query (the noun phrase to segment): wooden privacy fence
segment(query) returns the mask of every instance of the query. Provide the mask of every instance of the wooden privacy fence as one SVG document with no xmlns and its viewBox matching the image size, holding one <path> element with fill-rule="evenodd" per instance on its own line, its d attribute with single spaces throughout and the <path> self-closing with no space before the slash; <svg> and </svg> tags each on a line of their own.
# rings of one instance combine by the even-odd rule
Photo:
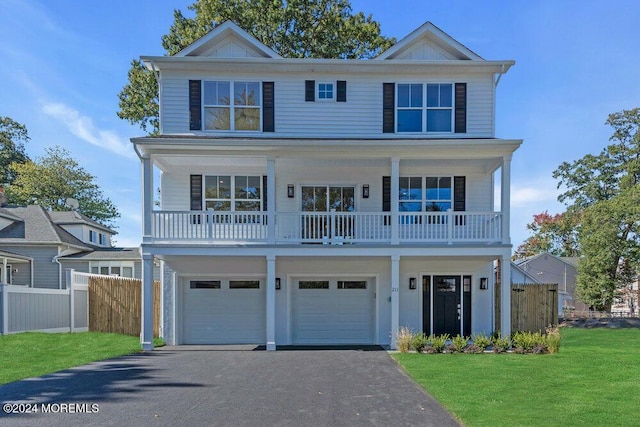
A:
<svg viewBox="0 0 640 427">
<path fill-rule="evenodd" d="M 558 284 L 511 284 L 511 328 L 513 332 L 518 331 L 525 331 L 534 332 L 539 331 L 544 332 L 547 327 L 558 324 Z"/>
<path fill-rule="evenodd" d="M 89 291 L 89 330 L 93 331 L 117 333 L 135 336 L 140 336 L 141 330 L 142 286 L 142 280 L 107 276 L 91 276 L 89 279 L 88 287 Z M 154 281 L 153 315 L 154 329 L 154 337 L 159 337 L 160 301 L 160 281 Z"/>
</svg>

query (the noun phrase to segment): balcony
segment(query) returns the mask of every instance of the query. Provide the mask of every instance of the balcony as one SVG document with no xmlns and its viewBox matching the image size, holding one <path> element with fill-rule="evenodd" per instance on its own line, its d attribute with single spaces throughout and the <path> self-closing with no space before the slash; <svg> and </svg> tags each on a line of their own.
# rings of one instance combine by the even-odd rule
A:
<svg viewBox="0 0 640 427">
<path fill-rule="evenodd" d="M 462 243 L 500 243 L 502 239 L 502 212 L 438 212 L 398 213 L 395 220 L 390 212 L 279 212 L 275 214 L 275 222 L 271 240 L 267 212 L 164 211 L 153 211 L 151 233 L 144 241 L 151 243 L 269 244 L 297 244 L 310 243 L 334 245 L 372 243 L 395 244 L 418 243 L 426 244 L 431 243 L 447 244 Z"/>
</svg>

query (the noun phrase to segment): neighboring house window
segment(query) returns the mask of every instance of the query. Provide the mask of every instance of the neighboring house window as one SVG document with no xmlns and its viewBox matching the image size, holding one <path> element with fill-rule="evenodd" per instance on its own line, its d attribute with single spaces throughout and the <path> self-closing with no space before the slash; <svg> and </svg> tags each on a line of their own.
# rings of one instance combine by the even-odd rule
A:
<svg viewBox="0 0 640 427">
<path fill-rule="evenodd" d="M 96 232 L 92 230 L 89 230 L 89 241 L 93 243 L 96 243 Z"/>
<path fill-rule="evenodd" d="M 396 114 L 397 132 L 452 132 L 453 126 L 453 85 L 449 83 L 443 84 L 397 84 Z"/>
<path fill-rule="evenodd" d="M 334 98 L 334 84 L 332 83 L 318 83 L 317 93 L 318 95 L 318 99 L 321 100 L 333 100 Z"/>
<path fill-rule="evenodd" d="M 217 211 L 262 211 L 262 176 L 229 176 L 211 175 L 204 178 L 204 203 L 205 209 Z"/>
<path fill-rule="evenodd" d="M 90 264 L 90 270 L 92 274 L 113 275 L 117 275 L 122 277 L 134 278 L 134 270 L 132 262 L 104 261 L 97 261 Z"/>
<path fill-rule="evenodd" d="M 203 81 L 204 130 L 255 131 L 259 131 L 261 123 L 261 102 L 260 83 L 256 82 L 212 81 Z"/>
<path fill-rule="evenodd" d="M 441 211 L 446 211 L 452 208 L 453 199 L 452 182 L 452 177 L 401 177 L 399 180 L 399 212 L 418 212 Z"/>
<path fill-rule="evenodd" d="M 107 245 L 106 241 L 107 243 L 106 235 L 102 233 L 99 233 L 99 244 L 103 246 L 105 246 Z"/>
</svg>

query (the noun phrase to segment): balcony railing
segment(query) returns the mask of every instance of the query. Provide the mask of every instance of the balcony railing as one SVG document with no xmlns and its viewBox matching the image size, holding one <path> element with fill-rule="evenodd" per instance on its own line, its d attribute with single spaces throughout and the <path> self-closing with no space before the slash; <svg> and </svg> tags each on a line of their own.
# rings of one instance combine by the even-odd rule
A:
<svg viewBox="0 0 640 427">
<path fill-rule="evenodd" d="M 388 212 L 278 212 L 275 218 L 274 243 L 315 243 L 326 244 L 391 243 L 394 239 L 392 228 L 393 216 Z M 266 212 L 165 211 L 153 211 L 151 241 L 185 241 L 221 243 L 268 243 L 269 232 Z M 398 213 L 397 218 L 397 243 L 443 243 L 448 244 L 469 242 L 496 243 L 502 240 L 502 214 L 498 212 L 449 212 Z"/>
</svg>

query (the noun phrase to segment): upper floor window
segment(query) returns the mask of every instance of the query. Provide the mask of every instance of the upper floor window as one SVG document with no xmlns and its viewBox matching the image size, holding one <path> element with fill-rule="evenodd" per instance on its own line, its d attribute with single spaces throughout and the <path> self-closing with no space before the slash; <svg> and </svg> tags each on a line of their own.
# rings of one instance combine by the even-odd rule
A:
<svg viewBox="0 0 640 427">
<path fill-rule="evenodd" d="M 92 243 L 97 243 L 97 233 L 93 230 L 89 230 L 89 241 Z"/>
<path fill-rule="evenodd" d="M 453 204 L 453 199 L 452 178 L 448 176 L 444 177 L 401 177 L 399 180 L 399 212 L 443 212 L 452 208 Z"/>
<path fill-rule="evenodd" d="M 333 100 L 334 98 L 334 84 L 332 83 L 318 83 L 317 94 L 318 92 L 318 99 L 321 100 Z"/>
<path fill-rule="evenodd" d="M 259 131 L 261 123 L 261 100 L 260 83 L 256 82 L 224 81 L 203 81 L 204 130 L 254 131 Z"/>
<path fill-rule="evenodd" d="M 227 176 L 211 175 L 204 178 L 204 199 L 205 209 L 217 211 L 262 211 L 262 178 L 259 176 Z"/>
<path fill-rule="evenodd" d="M 397 132 L 452 132 L 453 126 L 453 85 L 449 83 L 418 84 L 397 84 L 396 116 Z"/>
</svg>

